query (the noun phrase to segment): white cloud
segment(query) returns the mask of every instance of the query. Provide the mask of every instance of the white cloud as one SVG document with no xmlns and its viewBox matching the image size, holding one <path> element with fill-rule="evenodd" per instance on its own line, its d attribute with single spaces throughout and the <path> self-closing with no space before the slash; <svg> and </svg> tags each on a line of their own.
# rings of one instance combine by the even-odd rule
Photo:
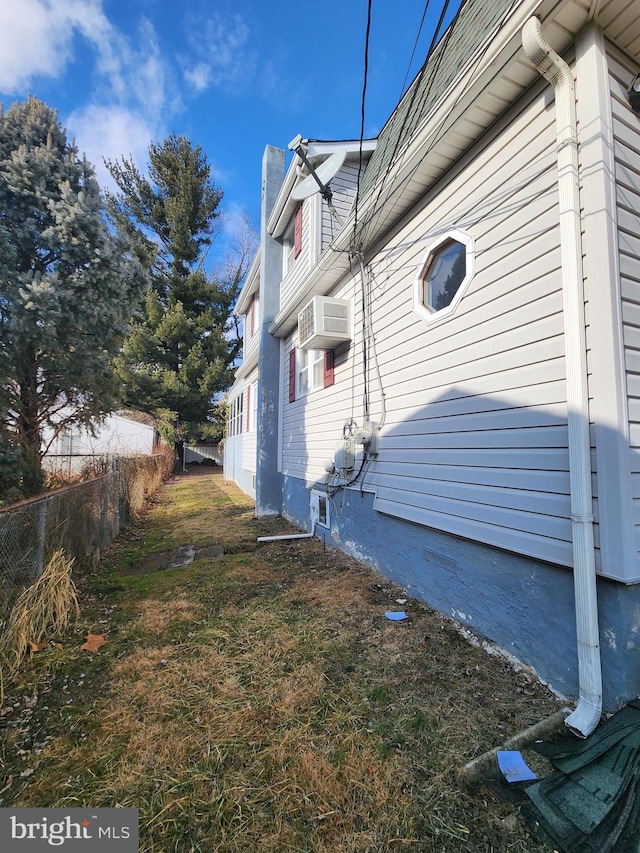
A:
<svg viewBox="0 0 640 853">
<path fill-rule="evenodd" d="M 92 101 L 65 118 L 69 131 L 95 167 L 102 184 L 111 182 L 102 163 L 103 156 L 110 159 L 131 154 L 137 162 L 145 162 L 149 142 L 163 132 L 165 118 L 176 110 L 177 100 L 172 94 L 171 72 L 161 53 L 153 25 L 143 18 L 135 36 L 130 39 L 112 25 L 103 10 L 103 0 L 0 0 L 0 92 L 25 94 L 38 76 L 61 77 L 73 59 L 74 38 L 81 37 L 93 48 L 94 62 L 91 68 L 93 96 Z"/>
<path fill-rule="evenodd" d="M 212 78 L 211 67 L 207 64 L 203 62 L 199 62 L 192 70 L 185 70 L 184 73 L 185 78 L 190 85 L 199 93 L 205 90 L 209 87 Z"/>
<path fill-rule="evenodd" d="M 219 14 L 214 14 L 205 21 L 199 21 L 191 27 L 192 35 L 190 39 L 191 46 L 198 61 L 194 66 L 185 68 L 184 73 L 185 79 L 198 93 L 211 86 L 227 89 L 232 89 L 248 85 L 254 79 L 257 66 L 257 56 L 250 46 L 251 31 L 240 15 L 231 16 Z"/>
<path fill-rule="evenodd" d="M 136 50 L 127 50 L 123 58 L 122 69 L 129 102 L 136 103 L 150 119 L 157 122 L 164 113 L 173 111 L 174 105 L 171 93 L 172 86 L 170 66 L 162 55 L 153 26 L 149 21 L 143 20 L 140 26 L 137 43 L 140 47 Z"/>
<path fill-rule="evenodd" d="M 10 93 L 14 93 L 28 86 L 32 77 L 38 73 L 56 77 L 62 72 L 68 58 L 73 29 L 66 16 L 56 16 L 50 8 L 44 6 L 37 0 L 24 0 L 23 4 L 5 2 L 2 11 L 2 25 L 0 29 L 0 90 Z"/>
<path fill-rule="evenodd" d="M 149 144 L 156 136 L 157 128 L 140 114 L 119 106 L 107 106 L 91 105 L 71 114 L 67 121 L 70 136 L 75 137 L 79 148 L 95 168 L 99 183 L 102 189 L 115 190 L 115 185 L 103 162 L 103 158 L 114 161 L 123 156 L 130 157 L 138 164 L 145 163 Z"/>
<path fill-rule="evenodd" d="M 101 0 L 21 0 L 17 2 L 2 0 L 0 31 L 0 90 L 12 94 L 28 88 L 35 77 L 42 75 L 56 78 L 61 75 L 72 55 L 72 40 L 75 33 L 79 32 L 94 43 L 106 62 L 109 55 L 111 27 L 102 11 Z"/>
<path fill-rule="evenodd" d="M 79 40 L 89 49 L 91 63 L 83 65 L 82 73 L 90 75 L 92 98 L 62 119 L 70 135 L 95 168 L 101 187 L 108 189 L 116 188 L 102 161 L 130 157 L 143 171 L 146 167 L 149 142 L 164 139 L 173 118 L 184 109 L 183 97 L 186 86 L 192 91 L 201 92 L 213 85 L 228 86 L 251 83 L 255 76 L 256 61 L 248 49 L 250 30 L 240 17 L 214 16 L 204 23 L 200 19 L 192 26 L 193 40 L 189 60 L 168 55 L 158 43 L 158 35 L 151 21 L 144 18 L 132 21 L 133 27 L 125 33 L 110 21 L 104 10 L 105 0 L 0 0 L 0 92 L 24 96 L 43 77 L 58 79 L 71 70 Z M 214 180 L 222 178 L 211 166 Z M 177 77 L 181 65 L 185 80 Z"/>
</svg>

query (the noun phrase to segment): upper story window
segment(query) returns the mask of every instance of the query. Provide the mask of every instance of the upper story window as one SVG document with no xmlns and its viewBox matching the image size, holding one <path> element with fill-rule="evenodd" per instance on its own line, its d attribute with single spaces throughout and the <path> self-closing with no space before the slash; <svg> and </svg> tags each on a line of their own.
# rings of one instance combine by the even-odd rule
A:
<svg viewBox="0 0 640 853">
<path fill-rule="evenodd" d="M 291 270 L 296 260 L 302 252 L 303 212 L 303 206 L 301 202 L 297 208 L 292 222 L 284 236 L 284 251 L 285 265 L 284 274 Z"/>
<path fill-rule="evenodd" d="M 257 331 L 258 320 L 257 316 L 258 308 L 258 301 L 257 297 L 253 297 L 252 299 L 246 315 L 245 326 L 245 338 L 250 341 L 255 335 Z"/>
<path fill-rule="evenodd" d="M 293 245 L 294 253 L 294 258 L 297 258 L 300 254 L 302 250 L 302 218 L 303 208 L 301 203 L 297 209 L 294 218 L 294 247 Z"/>
<path fill-rule="evenodd" d="M 473 275 L 472 239 L 464 233 L 454 230 L 430 244 L 424 257 L 414 288 L 414 306 L 423 319 L 429 321 L 450 315 L 460 301 Z"/>
</svg>

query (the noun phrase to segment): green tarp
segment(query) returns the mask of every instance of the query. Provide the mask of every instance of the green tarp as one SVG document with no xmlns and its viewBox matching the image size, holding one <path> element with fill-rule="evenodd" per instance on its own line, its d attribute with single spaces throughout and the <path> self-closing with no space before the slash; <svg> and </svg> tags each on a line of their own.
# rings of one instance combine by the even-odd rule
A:
<svg viewBox="0 0 640 853">
<path fill-rule="evenodd" d="M 640 702 L 632 702 L 597 728 L 586 740 L 579 741 L 569 736 L 535 744 L 534 748 L 551 761 L 557 772 L 550 777 L 528 785 L 525 789 L 527 800 L 521 809 L 528 820 L 547 835 L 561 853 L 640 853 L 640 802 L 638 783 L 640 779 Z"/>
</svg>

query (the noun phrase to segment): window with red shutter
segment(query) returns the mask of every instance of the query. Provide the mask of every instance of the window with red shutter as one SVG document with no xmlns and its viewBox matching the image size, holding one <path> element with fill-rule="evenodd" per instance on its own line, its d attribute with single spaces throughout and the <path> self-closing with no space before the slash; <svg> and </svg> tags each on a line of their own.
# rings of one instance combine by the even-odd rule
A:
<svg viewBox="0 0 640 853">
<path fill-rule="evenodd" d="M 294 258 L 297 258 L 301 252 L 302 248 L 302 204 L 300 204 L 296 210 L 294 224 Z"/>
<path fill-rule="evenodd" d="M 293 347 L 289 354 L 289 403 L 294 402 L 296 398 L 296 349 Z"/>
<path fill-rule="evenodd" d="M 324 388 L 328 387 L 334 384 L 335 379 L 334 374 L 334 354 L 333 350 L 328 350 L 324 352 Z"/>
</svg>

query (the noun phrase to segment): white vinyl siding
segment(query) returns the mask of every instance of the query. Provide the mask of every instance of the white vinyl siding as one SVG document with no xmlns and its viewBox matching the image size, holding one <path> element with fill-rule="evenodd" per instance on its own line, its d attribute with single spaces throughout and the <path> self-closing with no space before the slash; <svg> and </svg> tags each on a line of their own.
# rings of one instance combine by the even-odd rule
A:
<svg viewBox="0 0 640 853">
<path fill-rule="evenodd" d="M 458 172 L 440 185 L 440 190 L 374 265 L 402 283 L 400 288 L 387 288 L 388 297 L 380 299 L 374 324 L 384 370 L 387 412 L 378 464 L 373 466 L 370 481 L 377 489 L 375 507 L 384 512 L 458 535 L 569 566 L 572 561 L 566 414 L 566 396 L 555 151 L 555 117 L 541 92 L 529 106 L 504 123 L 501 133 Z M 474 237 L 475 274 L 454 316 L 426 330 L 415 318 L 407 323 L 409 277 L 414 275 L 427 242 L 453 226 Z M 404 349 L 396 345 L 400 336 L 412 344 Z"/>
<path fill-rule="evenodd" d="M 331 181 L 330 186 L 333 194 L 332 202 L 338 216 L 343 223 L 347 221 L 355 196 L 358 176 L 359 162 L 357 158 L 346 160 L 341 169 Z M 325 251 L 341 228 L 331 212 L 327 203 L 323 198 L 322 203 L 322 229 L 321 250 Z M 363 162 L 363 173 L 367 165 Z"/>
<path fill-rule="evenodd" d="M 243 332 L 243 340 L 242 361 L 245 363 L 257 361 L 257 357 L 260 337 L 261 311 L 260 301 L 257 293 L 256 293 L 244 317 Z"/>
<path fill-rule="evenodd" d="M 252 486 L 252 475 L 256 475 L 257 457 L 257 445 L 256 412 L 258 377 L 258 372 L 256 368 L 245 377 L 237 379 L 229 392 L 229 399 L 227 433 L 224 444 L 223 462 L 225 479 L 234 481 L 249 494 L 255 498 L 255 492 Z"/>
<path fill-rule="evenodd" d="M 341 436 L 344 422 L 351 412 L 351 360 L 347 358 L 347 347 L 339 348 L 335 352 L 334 372 L 335 382 L 328 387 L 323 387 L 292 402 L 288 401 L 288 377 L 289 357 L 292 347 L 297 347 L 297 335 L 286 340 L 283 351 L 281 387 L 282 427 L 282 471 L 288 475 L 304 479 L 308 482 L 317 483 L 324 481 L 324 467 L 326 462 L 333 458 L 335 444 Z"/>
<path fill-rule="evenodd" d="M 610 74 L 607 50 L 611 49 L 596 26 L 590 26 L 581 31 L 576 43 L 576 69 L 578 104 L 578 132 L 580 165 L 586 313 L 586 330 L 592 463 L 593 510 L 595 519 L 596 567 L 601 574 L 625 582 L 638 580 L 638 559 L 635 531 L 629 449 L 629 424 L 622 322 L 622 313 L 617 226 L 613 120 L 611 97 L 622 98 L 623 93 Z"/>
<path fill-rule="evenodd" d="M 364 488 L 376 491 L 375 507 L 384 513 L 567 566 L 572 563 L 566 415 L 566 398 L 555 149 L 555 113 L 548 107 L 546 87 L 540 85 L 536 95 L 501 121 L 491 140 L 464 156 L 457 171 L 437 186 L 408 223 L 371 262 L 374 287 L 373 321 L 387 410 L 378 457 L 368 468 Z M 336 384 L 320 402 L 313 395 L 286 408 L 283 423 L 283 470 L 292 475 L 319 482 L 346 418 L 355 410 L 357 421 L 362 397 L 361 347 L 358 340 L 349 349 L 348 362 L 336 364 Z M 474 239 L 475 274 L 454 315 L 428 328 L 412 309 L 412 285 L 428 244 L 451 227 L 462 230 Z M 359 283 L 356 277 L 331 294 L 339 298 L 353 296 L 357 315 L 360 311 Z M 381 411 L 376 384 L 370 389 L 372 419 Z M 359 330 L 361 321 L 356 315 L 353 326 Z"/>
<path fill-rule="evenodd" d="M 628 399 L 632 481 L 637 544 L 640 549 L 640 212 L 640 127 L 637 116 L 632 113 L 626 99 L 626 90 L 632 77 L 637 71 L 635 64 L 613 49 L 609 56 L 612 98 L 619 257 L 623 331 Z"/>
<path fill-rule="evenodd" d="M 256 422 L 257 406 L 257 373 L 252 374 L 252 381 L 248 381 L 245 390 L 245 430 L 243 434 L 242 445 L 242 468 L 254 474 L 256 473 L 257 455 L 257 426 Z"/>
<path fill-rule="evenodd" d="M 281 283 L 280 300 L 281 305 L 286 304 L 297 291 L 310 266 L 310 231 L 312 215 L 312 199 L 305 199 L 302 203 L 302 246 L 300 254 L 295 259 L 293 246 L 294 234 L 293 221 L 285 239 L 284 252 L 284 276 Z"/>
</svg>

